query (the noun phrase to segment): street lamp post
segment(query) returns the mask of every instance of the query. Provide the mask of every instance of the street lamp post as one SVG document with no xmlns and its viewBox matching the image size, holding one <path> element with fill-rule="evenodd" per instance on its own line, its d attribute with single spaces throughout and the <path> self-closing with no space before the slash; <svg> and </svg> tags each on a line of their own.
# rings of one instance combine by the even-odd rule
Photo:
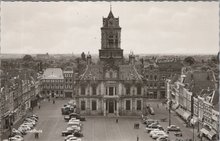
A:
<svg viewBox="0 0 220 141">
<path fill-rule="evenodd" d="M 193 121 L 192 127 L 193 125 L 193 141 L 194 141 L 194 117 L 192 121 Z"/>
<path fill-rule="evenodd" d="M 171 124 L 171 106 L 172 102 L 170 92 L 170 80 L 167 80 L 167 99 L 169 103 L 168 102 L 168 106 L 169 110 L 168 108 L 169 112 L 169 127 Z"/>
<path fill-rule="evenodd" d="M 169 104 L 169 127 L 171 124 L 171 107 L 172 101 L 170 99 Z"/>
</svg>

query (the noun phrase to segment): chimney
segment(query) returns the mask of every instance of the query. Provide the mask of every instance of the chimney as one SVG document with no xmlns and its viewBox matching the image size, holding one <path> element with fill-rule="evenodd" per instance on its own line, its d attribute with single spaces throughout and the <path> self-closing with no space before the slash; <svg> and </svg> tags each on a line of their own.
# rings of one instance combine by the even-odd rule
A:
<svg viewBox="0 0 220 141">
<path fill-rule="evenodd" d="M 132 65 L 136 64 L 135 63 L 135 57 L 132 51 L 129 55 L 129 63 Z"/>
<path fill-rule="evenodd" d="M 87 65 L 90 65 L 91 63 L 91 56 L 88 51 L 87 60 Z"/>
</svg>

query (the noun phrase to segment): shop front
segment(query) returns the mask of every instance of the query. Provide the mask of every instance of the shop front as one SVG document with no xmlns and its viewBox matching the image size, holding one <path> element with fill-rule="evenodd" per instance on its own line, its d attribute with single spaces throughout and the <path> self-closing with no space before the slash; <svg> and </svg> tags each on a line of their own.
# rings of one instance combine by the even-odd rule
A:
<svg viewBox="0 0 220 141">
<path fill-rule="evenodd" d="M 191 113 L 188 112 L 184 110 L 180 107 L 176 109 L 176 113 L 187 123 L 190 121 Z"/>
</svg>

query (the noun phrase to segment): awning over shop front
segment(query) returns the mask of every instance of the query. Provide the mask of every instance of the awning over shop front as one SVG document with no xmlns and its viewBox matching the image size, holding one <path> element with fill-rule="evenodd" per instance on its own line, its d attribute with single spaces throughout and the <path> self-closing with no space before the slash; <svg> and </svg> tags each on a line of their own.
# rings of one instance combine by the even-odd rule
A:
<svg viewBox="0 0 220 141">
<path fill-rule="evenodd" d="M 181 108 L 177 108 L 179 109 L 176 109 L 176 113 L 182 117 L 183 119 L 188 120 L 190 118 L 191 114 L 191 113 L 185 111 Z"/>
<path fill-rule="evenodd" d="M 212 130 L 208 133 L 208 137 L 211 141 L 216 134 L 217 134 L 216 131 Z"/>
<path fill-rule="evenodd" d="M 172 105 L 172 109 L 175 110 L 178 108 L 179 104 L 177 103 Z"/>
<path fill-rule="evenodd" d="M 194 125 L 198 122 L 198 118 L 194 116 L 193 117 L 190 121 L 191 124 Z"/>
<path fill-rule="evenodd" d="M 185 120 L 189 120 L 189 119 L 191 115 L 191 113 L 184 111 L 183 116 L 183 117 Z"/>
<path fill-rule="evenodd" d="M 184 111 L 180 108 L 178 108 L 177 110 L 176 108 L 176 113 L 181 116 L 182 116 Z"/>
<path fill-rule="evenodd" d="M 209 133 L 209 131 L 207 129 L 203 128 L 200 130 L 200 133 L 206 135 L 206 137 Z"/>
</svg>

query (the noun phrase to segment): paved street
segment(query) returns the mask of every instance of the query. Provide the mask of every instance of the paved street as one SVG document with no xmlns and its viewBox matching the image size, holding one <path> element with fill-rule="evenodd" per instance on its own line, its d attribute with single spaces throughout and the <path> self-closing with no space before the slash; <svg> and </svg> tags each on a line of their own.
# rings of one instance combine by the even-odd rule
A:
<svg viewBox="0 0 220 141">
<path fill-rule="evenodd" d="M 42 141 L 62 141 L 63 139 L 63 137 L 61 135 L 62 129 L 63 131 L 66 127 L 66 124 L 63 119 L 63 116 L 61 115 L 61 111 L 60 109 L 62 105 L 68 101 L 69 100 L 56 100 L 56 102 L 54 105 L 51 100 L 49 104 L 47 100 L 46 102 L 41 102 L 41 108 L 39 111 L 37 106 L 34 110 L 39 117 L 39 120 L 37 124 L 36 129 L 44 130 L 42 131 L 44 132 L 40 134 L 40 138 L 37 140 Z M 34 134 L 30 133 L 29 132 L 26 136 L 25 134 L 25 141 L 34 141 Z"/>
<path fill-rule="evenodd" d="M 171 111 L 171 124 L 172 124 L 176 125 L 180 127 L 183 133 L 183 137 L 184 139 L 188 139 L 193 138 L 193 129 L 188 127 L 185 127 L 185 124 L 183 120 L 177 115 L 176 114 L 174 111 Z M 163 105 L 159 103 L 159 109 L 157 106 L 158 103 L 153 102 L 149 104 L 153 107 L 154 107 L 155 112 L 156 114 L 152 116 L 150 116 L 154 119 L 158 119 L 165 118 L 166 116 L 167 120 L 166 122 L 162 122 L 160 123 L 163 127 L 167 127 L 168 125 L 168 119 L 169 121 L 168 114 L 169 116 L 168 111 L 165 106 L 166 105 Z M 194 139 L 197 141 L 200 139 L 198 138 L 197 137 L 197 130 L 195 127 L 194 132 Z M 170 135 L 172 139 L 175 139 L 174 134 L 173 136 L 171 132 L 170 134 L 172 135 Z"/>
<path fill-rule="evenodd" d="M 143 124 L 140 124 L 140 129 L 134 129 L 134 123 L 141 122 L 139 118 L 133 117 L 119 117 L 119 123 L 116 123 L 114 117 L 107 117 L 109 118 L 101 117 L 86 117 L 87 121 L 84 122 L 83 128 L 83 132 L 84 136 L 82 139 L 84 141 L 136 141 L 138 136 L 140 141 L 153 141 L 145 131 L 144 128 L 145 128 Z M 69 100 L 56 100 L 56 104 L 52 104 L 52 100 L 49 104 L 47 101 L 41 103 L 41 107 L 40 111 L 36 106 L 34 111 L 39 117 L 39 121 L 35 129 L 40 129 L 44 131 L 40 135 L 39 141 L 62 141 L 63 137 L 61 136 L 61 132 L 66 129 L 67 123 L 63 119 L 63 115 L 62 117 L 61 112 L 60 107 Z M 176 124 L 182 128 L 184 138 L 192 138 L 192 129 L 187 128 L 183 125 L 183 121 L 177 117 L 172 113 L 172 124 Z M 160 108 L 157 108 L 157 103 L 150 104 L 154 107 L 156 114 L 151 118 L 160 119 L 168 116 L 168 112 L 165 107 L 160 106 Z M 34 134 L 28 133 L 25 137 L 25 141 L 34 141 Z M 164 127 L 168 126 L 168 121 L 166 122 L 161 122 L 161 125 Z M 170 132 L 172 139 L 175 137 Z"/>
</svg>

